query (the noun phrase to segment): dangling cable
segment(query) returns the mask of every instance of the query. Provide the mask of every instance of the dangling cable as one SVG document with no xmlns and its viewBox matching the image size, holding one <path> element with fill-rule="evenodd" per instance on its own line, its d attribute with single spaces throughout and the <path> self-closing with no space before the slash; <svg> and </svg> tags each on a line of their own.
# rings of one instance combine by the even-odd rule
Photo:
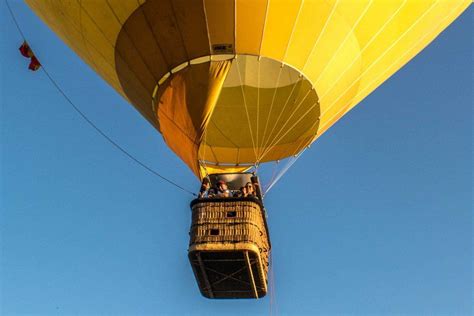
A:
<svg viewBox="0 0 474 316">
<path fill-rule="evenodd" d="M 274 165 L 271 178 L 269 182 L 265 187 L 263 191 L 265 191 L 262 193 L 266 194 L 266 193 L 271 186 L 277 174 L 279 162 L 280 162 L 278 159 L 276 162 L 275 160 L 275 165 Z"/>
<path fill-rule="evenodd" d="M 265 192 L 266 195 L 271 189 L 283 176 L 293 165 L 301 156 L 307 148 L 307 146 L 305 149 L 295 156 L 291 158 L 289 159 L 291 159 L 279 173 L 275 178 L 269 185 Z"/>
<path fill-rule="evenodd" d="M 269 306 L 270 310 L 270 315 L 274 315 L 273 314 L 277 315 L 278 313 L 278 308 L 276 300 L 275 282 L 274 271 L 274 264 L 272 252 L 270 252 L 270 256 L 269 273 L 269 282 L 270 302 Z"/>
<path fill-rule="evenodd" d="M 160 174 L 136 158 L 108 136 L 87 117 L 72 101 L 66 94 L 52 77 L 46 69 L 43 63 L 41 68 L 48 78 L 49 80 L 72 107 L 91 127 L 103 137 L 111 144 L 125 155 L 136 163 L 151 173 L 172 185 L 181 190 L 194 196 L 198 196 L 196 194 Z M 8 1 L 9 0 L 5 0 L 8 9 L 13 21 L 17 28 L 24 41 L 28 41 L 27 40 L 17 21 Z"/>
</svg>

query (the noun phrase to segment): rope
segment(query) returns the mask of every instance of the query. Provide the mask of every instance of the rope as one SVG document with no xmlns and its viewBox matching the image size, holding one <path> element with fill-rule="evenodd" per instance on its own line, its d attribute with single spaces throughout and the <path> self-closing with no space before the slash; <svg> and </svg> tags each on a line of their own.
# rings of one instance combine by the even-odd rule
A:
<svg viewBox="0 0 474 316">
<path fill-rule="evenodd" d="M 266 193 L 271 186 L 277 174 L 277 169 L 279 164 L 279 160 L 278 160 L 274 162 L 276 163 L 275 164 L 273 169 L 271 178 L 269 182 L 265 187 L 263 191 L 265 191 L 262 193 L 266 194 Z"/>
<path fill-rule="evenodd" d="M 65 99 L 80 116 L 98 133 L 117 149 L 133 161 L 151 173 L 179 189 L 194 196 L 198 196 L 196 194 L 160 174 L 136 158 L 112 139 L 107 135 L 84 114 L 73 102 L 48 72 L 43 64 L 41 64 L 41 68 L 50 81 Z M 8 9 L 13 21 L 23 40 L 28 42 L 9 4 L 8 0 L 5 0 Z"/>
<path fill-rule="evenodd" d="M 252 125 L 251 123 L 247 105 L 245 95 L 242 78 L 241 75 L 240 70 L 239 61 L 240 60 L 236 59 L 237 68 L 239 79 L 241 90 L 242 96 L 243 98 L 245 111 L 249 127 L 250 137 L 251 137 L 253 149 L 256 160 L 257 160 L 257 156 L 256 147 L 252 130 Z"/>
<path fill-rule="evenodd" d="M 257 75 L 257 92 L 256 121 L 256 143 L 257 153 L 259 150 L 259 122 L 260 102 L 260 64 L 261 66 L 260 59 L 260 55 L 257 59 L 258 66 Z M 257 160 L 257 156 L 256 154 L 256 158 Z"/>
<path fill-rule="evenodd" d="M 302 114 L 298 120 L 282 135 L 280 136 L 280 133 L 282 132 L 290 120 L 299 108 L 299 107 L 304 100 L 303 100 L 288 119 L 288 120 L 282 127 L 276 136 L 273 142 L 270 144 L 263 154 L 260 159 L 262 159 L 273 150 L 273 148 L 277 146 L 280 141 L 293 129 L 315 108 L 318 103 L 319 102 L 315 102 L 306 112 Z M 276 137 L 278 136 L 279 136 L 281 137 L 277 138 Z M 304 97 L 306 98 L 308 94 Z M 318 120 L 316 121 L 319 121 L 319 117 Z"/>
<path fill-rule="evenodd" d="M 270 315 L 274 315 L 273 314 L 277 315 L 278 313 L 278 308 L 276 300 L 275 282 L 274 271 L 274 264 L 272 252 L 270 252 L 270 263 L 269 270 L 270 278 L 269 283 L 270 301 L 269 305 L 270 311 Z"/>
<path fill-rule="evenodd" d="M 298 85 L 301 80 L 294 83 L 294 84 L 283 107 L 282 107 L 281 111 L 269 134 L 268 133 L 268 138 L 265 140 L 264 140 L 262 148 L 266 148 L 269 142 L 271 143 L 271 137 L 277 125 L 279 124 L 281 117 L 283 114 L 294 91 L 296 86 Z M 261 154 L 258 160 L 259 161 L 262 159 L 262 155 Z M 293 101 L 296 102 L 296 101 L 297 100 Z"/>
<path fill-rule="evenodd" d="M 300 145 L 298 145 L 294 152 L 293 152 L 291 160 L 288 161 L 280 173 L 274 178 L 273 177 L 266 189 L 265 194 L 267 194 L 270 190 L 286 173 L 293 165 L 303 154 L 309 147 L 313 141 L 313 137 L 309 137 L 307 141 L 306 142 L 303 140 Z M 315 121 L 309 130 L 313 130 L 317 123 L 318 123 L 319 119 Z M 298 152 L 300 148 L 303 148 L 303 150 L 299 152 Z"/>
<path fill-rule="evenodd" d="M 278 88 L 279 83 L 283 67 L 283 65 L 281 65 L 277 79 L 275 87 L 276 87 L 274 91 L 272 99 L 268 113 L 262 138 L 262 143 L 264 144 L 266 143 L 265 138 L 266 140 L 266 135 L 268 126 L 273 108 L 274 104 L 274 102 Z M 261 151 L 260 149 L 258 154 L 260 158 L 260 156 L 263 149 L 263 145 Z"/>
<path fill-rule="evenodd" d="M 286 173 L 301 156 L 307 148 L 306 146 L 298 155 L 291 158 L 290 160 L 279 173 L 270 183 L 267 188 L 265 192 L 265 195 L 268 194 L 268 193 L 273 187 Z"/>
</svg>

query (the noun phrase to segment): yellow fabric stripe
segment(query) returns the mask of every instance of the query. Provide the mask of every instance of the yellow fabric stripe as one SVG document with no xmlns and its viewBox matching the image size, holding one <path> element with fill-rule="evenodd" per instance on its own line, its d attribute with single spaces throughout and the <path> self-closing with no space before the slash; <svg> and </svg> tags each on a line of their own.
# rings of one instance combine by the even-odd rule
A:
<svg viewBox="0 0 474 316">
<path fill-rule="evenodd" d="M 262 39 L 266 13 L 267 9 L 267 0 L 236 0 L 236 53 L 259 55 L 259 53 Z"/>
<path fill-rule="evenodd" d="M 292 40 L 289 44 L 286 59 L 283 61 L 299 69 L 302 69 L 312 50 L 315 42 L 324 26 L 327 18 L 332 10 L 332 6 L 323 1 L 318 2 L 312 1 L 305 1 L 302 8 L 295 26 L 295 30 L 293 33 Z"/>
<path fill-rule="evenodd" d="M 286 52 L 289 40 L 292 34 L 293 27 L 299 11 L 301 2 L 303 0 L 279 0 L 277 1 L 269 1 L 266 22 L 260 55 L 278 60 L 282 60 Z"/>
<path fill-rule="evenodd" d="M 352 99 L 349 105 L 345 107 L 340 107 L 336 105 L 342 101 L 335 99 L 332 105 L 333 110 L 327 114 L 315 139 L 321 135 L 326 131 L 341 117 L 357 104 L 366 96 L 412 58 L 427 45 L 445 28 L 461 14 L 469 5 L 469 1 L 461 1 L 451 2 L 442 0 L 437 2 L 429 1 L 424 3 L 430 6 L 421 16 L 416 17 L 411 26 L 400 31 L 400 35 L 394 42 L 392 41 L 385 49 L 360 76 L 361 78 L 374 69 L 378 69 L 378 73 L 372 72 L 371 77 L 371 81 L 358 88 L 358 93 L 356 97 Z M 349 85 L 345 90 L 352 88 Z"/>
<path fill-rule="evenodd" d="M 209 41 L 207 31 L 206 20 L 204 12 L 204 4 L 202 0 L 173 0 L 173 10 L 175 14 L 183 42 L 188 56 L 188 60 L 202 56 L 210 55 Z M 156 28 L 157 33 L 164 33 L 162 29 Z"/>
<path fill-rule="evenodd" d="M 232 45 L 231 53 L 235 53 L 235 6 L 234 1 L 210 0 L 204 0 L 204 4 L 206 12 L 207 22 L 211 46 L 217 45 L 228 44 Z M 212 49 L 213 53 L 219 54 L 220 52 Z"/>
<path fill-rule="evenodd" d="M 361 87 L 358 93 L 351 102 L 351 107 L 357 103 L 368 94 L 394 73 L 395 68 L 398 70 L 410 60 L 433 40 L 435 36 L 455 19 L 461 13 L 447 1 L 440 1 L 428 13 L 424 18 L 418 21 L 410 31 L 398 39 L 396 44 L 389 50 L 365 73 L 361 79 Z"/>
</svg>

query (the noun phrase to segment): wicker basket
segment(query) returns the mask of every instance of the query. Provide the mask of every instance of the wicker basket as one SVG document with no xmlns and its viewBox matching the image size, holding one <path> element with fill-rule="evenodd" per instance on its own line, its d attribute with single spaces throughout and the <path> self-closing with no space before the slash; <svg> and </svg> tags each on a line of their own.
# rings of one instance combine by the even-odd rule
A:
<svg viewBox="0 0 474 316">
<path fill-rule="evenodd" d="M 192 221 L 190 233 L 189 258 L 202 295 L 209 298 L 256 298 L 263 297 L 267 291 L 267 284 L 268 262 L 270 246 L 267 228 L 262 204 L 259 200 L 252 198 L 226 198 L 224 199 L 198 199 L 191 202 L 192 214 Z"/>
</svg>

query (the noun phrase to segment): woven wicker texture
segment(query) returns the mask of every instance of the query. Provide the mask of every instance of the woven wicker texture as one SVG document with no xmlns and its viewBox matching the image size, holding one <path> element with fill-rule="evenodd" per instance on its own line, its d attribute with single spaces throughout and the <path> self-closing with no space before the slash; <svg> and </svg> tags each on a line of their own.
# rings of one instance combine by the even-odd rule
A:
<svg viewBox="0 0 474 316">
<path fill-rule="evenodd" d="M 263 213 L 259 203 L 246 200 L 215 201 L 203 199 L 192 205 L 192 222 L 190 232 L 190 259 L 202 293 L 205 297 L 226 298 L 260 297 L 265 295 L 267 290 L 267 284 L 268 262 L 270 250 L 270 246 Z M 219 253 L 224 256 L 243 264 L 246 252 L 250 254 L 256 293 L 249 286 L 247 290 L 242 290 L 238 284 L 230 285 L 223 289 L 216 286 L 206 285 L 205 278 L 212 279 L 214 270 L 209 269 L 209 262 L 199 263 L 196 258 L 197 251 L 203 258 L 207 254 L 214 254 Z M 212 270 L 206 272 L 204 278 L 202 270 Z M 224 264 L 221 268 L 225 270 Z M 245 270 L 245 275 L 249 271 Z"/>
</svg>

